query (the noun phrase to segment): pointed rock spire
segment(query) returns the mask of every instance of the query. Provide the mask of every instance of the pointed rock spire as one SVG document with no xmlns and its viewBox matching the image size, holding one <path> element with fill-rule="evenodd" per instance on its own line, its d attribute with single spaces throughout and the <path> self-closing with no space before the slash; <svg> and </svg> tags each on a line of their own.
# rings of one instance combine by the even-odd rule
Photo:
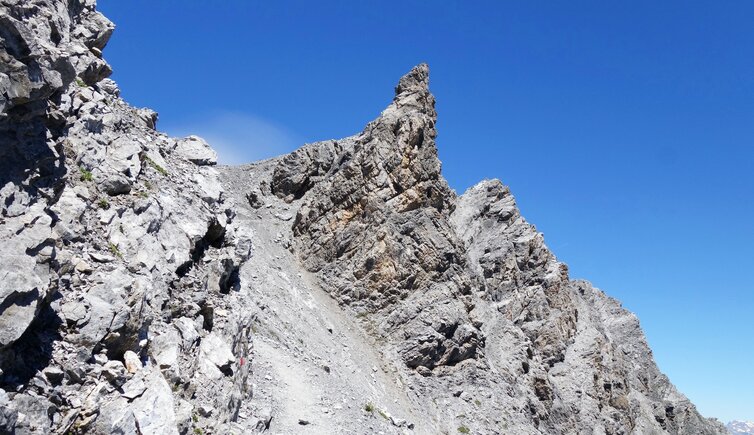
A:
<svg viewBox="0 0 754 435">
<path fill-rule="evenodd" d="M 421 113 L 430 117 L 432 121 L 436 120 L 435 103 L 434 97 L 429 90 L 429 68 L 427 64 L 421 63 L 413 68 L 400 79 L 395 89 L 395 96 L 392 105 L 383 113 L 383 117 L 390 114 L 392 109 L 396 109 L 400 114 L 404 113 L 408 110 L 417 110 Z"/>
<path fill-rule="evenodd" d="M 281 197 L 300 198 L 329 172 L 338 173 L 347 166 L 362 165 L 369 169 L 357 171 L 365 178 L 365 186 L 375 187 L 373 183 L 379 184 L 390 179 L 390 195 L 399 195 L 421 181 L 440 179 L 440 164 L 434 142 L 436 117 L 434 96 L 429 91 L 429 66 L 423 63 L 414 67 L 400 79 L 395 88 L 395 96 L 391 104 L 386 107 L 377 118 L 370 122 L 360 134 L 335 141 L 324 141 L 308 145 L 283 158 L 275 170 L 271 187 L 273 193 Z M 438 209 L 444 208 L 443 195 L 436 195 L 431 199 Z M 389 178 L 384 174 L 377 175 L 381 170 L 391 173 Z"/>
<path fill-rule="evenodd" d="M 417 92 L 428 92 L 429 82 L 429 66 L 425 63 L 421 63 L 413 68 L 399 80 L 399 82 L 395 89 L 396 97 L 400 96 L 401 94 Z"/>
</svg>

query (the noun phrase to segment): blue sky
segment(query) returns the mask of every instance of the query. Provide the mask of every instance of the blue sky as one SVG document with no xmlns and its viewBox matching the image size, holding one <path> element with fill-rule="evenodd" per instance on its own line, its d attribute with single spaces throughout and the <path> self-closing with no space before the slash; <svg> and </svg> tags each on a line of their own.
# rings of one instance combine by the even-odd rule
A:
<svg viewBox="0 0 754 435">
<path fill-rule="evenodd" d="M 287 152 L 307 142 L 356 134 L 391 101 L 396 80 L 418 62 L 428 62 L 439 114 L 437 143 L 446 178 L 459 193 L 483 178 L 499 178 L 511 187 L 526 218 L 544 232 L 548 245 L 569 265 L 573 278 L 586 278 L 638 314 L 659 366 L 707 417 L 754 420 L 754 199 L 754 3 L 745 1 L 711 2 L 654 1 L 484 2 L 404 0 L 375 3 L 346 1 L 298 1 L 100 0 L 100 8 L 118 27 L 105 53 L 125 98 L 134 105 L 151 107 L 160 113 L 160 128 L 173 134 L 202 134 L 219 149 L 223 162 L 238 163 Z"/>
</svg>

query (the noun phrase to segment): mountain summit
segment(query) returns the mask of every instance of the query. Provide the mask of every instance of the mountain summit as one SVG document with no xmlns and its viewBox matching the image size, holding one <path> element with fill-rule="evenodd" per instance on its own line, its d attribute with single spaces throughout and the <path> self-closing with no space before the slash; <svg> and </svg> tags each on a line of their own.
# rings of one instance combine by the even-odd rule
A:
<svg viewBox="0 0 754 435">
<path fill-rule="evenodd" d="M 217 167 L 215 152 L 200 137 L 172 138 L 156 130 L 157 113 L 131 107 L 122 100 L 101 53 L 115 26 L 95 10 L 94 0 L 0 0 L 0 243 L 0 433 L 63 433 L 177 434 L 194 433 L 301 433 L 724 434 L 721 423 L 704 418 L 657 368 L 635 316 L 585 281 L 573 281 L 536 230 L 521 215 L 508 188 L 497 180 L 484 180 L 458 197 L 443 179 L 435 141 L 437 120 L 427 64 L 420 64 L 399 80 L 392 103 L 361 132 L 351 137 L 308 144 L 288 155 L 237 167 Z"/>
</svg>

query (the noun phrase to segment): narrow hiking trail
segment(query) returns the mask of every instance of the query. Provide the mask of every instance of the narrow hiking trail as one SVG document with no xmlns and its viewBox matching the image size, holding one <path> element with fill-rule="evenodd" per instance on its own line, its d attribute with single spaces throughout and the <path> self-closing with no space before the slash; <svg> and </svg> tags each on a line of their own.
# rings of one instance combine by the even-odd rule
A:
<svg viewBox="0 0 754 435">
<path fill-rule="evenodd" d="M 249 176 L 247 166 L 238 178 L 227 176 L 234 184 L 225 188 L 237 195 L 238 213 L 236 219 L 253 230 L 254 255 L 240 271 L 249 308 L 255 310 L 254 341 L 251 358 L 253 396 L 243 416 L 270 415 L 269 432 L 275 434 L 356 434 L 348 429 L 357 420 L 366 433 L 420 433 L 426 417 L 414 412 L 415 407 L 397 371 L 377 349 L 374 339 L 364 331 L 369 325 L 341 307 L 320 286 L 316 277 L 304 270 L 289 251 L 291 240 L 291 222 L 296 205 L 264 198 L 269 202 L 258 208 L 251 207 L 243 194 L 251 189 L 248 183 L 257 177 Z M 254 168 L 262 172 L 267 170 L 263 162 Z"/>
</svg>

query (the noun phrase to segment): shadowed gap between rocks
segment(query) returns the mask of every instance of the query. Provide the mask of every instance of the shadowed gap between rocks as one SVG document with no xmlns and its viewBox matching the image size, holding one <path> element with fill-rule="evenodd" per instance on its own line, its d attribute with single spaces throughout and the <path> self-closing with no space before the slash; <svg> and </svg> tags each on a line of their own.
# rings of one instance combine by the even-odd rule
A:
<svg viewBox="0 0 754 435">
<path fill-rule="evenodd" d="M 53 343 L 62 338 L 59 333 L 59 329 L 63 322 L 50 305 L 46 302 L 30 326 L 19 339 L 7 348 L 0 351 L 0 368 L 3 372 L 0 376 L 0 388 L 9 391 L 15 391 L 21 386 L 27 385 L 36 373 L 48 366 L 52 357 Z M 54 298 L 61 298 L 58 293 Z"/>
<path fill-rule="evenodd" d="M 204 236 L 196 243 L 190 252 L 190 260 L 180 265 L 175 272 L 178 277 L 184 277 L 193 267 L 193 266 L 203 258 L 206 252 L 210 247 L 221 248 L 225 239 L 225 229 L 215 218 L 209 222 L 207 230 Z"/>
</svg>

